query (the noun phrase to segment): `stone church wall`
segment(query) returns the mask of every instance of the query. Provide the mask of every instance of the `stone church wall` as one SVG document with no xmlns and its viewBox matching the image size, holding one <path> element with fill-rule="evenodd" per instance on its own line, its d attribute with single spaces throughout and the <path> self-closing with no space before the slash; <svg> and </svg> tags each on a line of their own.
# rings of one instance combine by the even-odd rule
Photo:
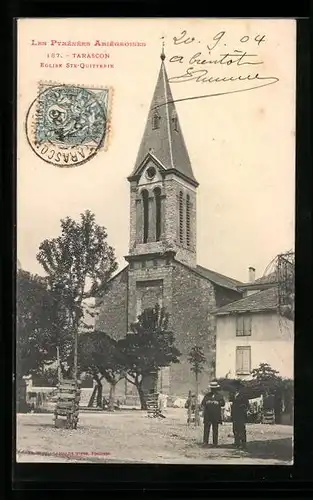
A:
<svg viewBox="0 0 313 500">
<path fill-rule="evenodd" d="M 196 345 L 203 346 L 204 352 L 208 362 L 199 380 L 199 387 L 201 391 L 207 388 L 211 372 L 211 365 L 212 357 L 215 358 L 214 342 L 215 328 L 215 322 L 214 318 L 210 313 L 215 306 L 215 294 L 214 287 L 211 283 L 183 265 L 176 263 L 173 272 L 172 318 L 173 329 L 175 333 L 177 348 L 181 351 L 182 355 L 180 359 L 180 363 L 171 366 L 171 372 L 170 391 L 177 396 L 186 396 L 189 390 L 194 390 L 195 385 L 194 380 L 194 376 L 190 369 L 190 365 L 187 360 L 191 348 Z"/>
</svg>

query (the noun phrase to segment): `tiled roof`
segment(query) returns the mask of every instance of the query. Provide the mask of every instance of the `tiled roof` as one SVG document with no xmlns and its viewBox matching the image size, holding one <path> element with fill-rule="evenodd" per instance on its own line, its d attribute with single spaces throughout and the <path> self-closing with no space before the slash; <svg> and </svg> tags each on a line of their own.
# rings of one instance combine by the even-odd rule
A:
<svg viewBox="0 0 313 500">
<path fill-rule="evenodd" d="M 269 310 L 275 310 L 278 304 L 278 300 L 277 287 L 275 286 L 270 288 L 250 295 L 244 298 L 237 301 L 231 303 L 216 310 L 214 314 L 218 315 L 231 314 L 249 312 L 257 312 Z"/>
<path fill-rule="evenodd" d="M 190 160 L 183 136 L 167 75 L 163 59 L 162 61 L 157 82 L 151 103 L 145 128 L 134 169 L 130 177 L 136 175 L 148 153 L 151 151 L 153 155 L 163 166 L 165 170 L 175 170 L 192 181 L 197 184 L 196 180 L 193 173 Z M 154 128 L 152 126 L 153 118 L 157 112 L 159 119 L 158 127 Z M 173 125 L 173 119 L 176 119 L 176 126 Z"/>
<path fill-rule="evenodd" d="M 205 268 L 201 266 L 197 265 L 196 270 L 197 272 L 207 279 L 219 286 L 231 289 L 231 290 L 238 291 L 238 288 L 243 285 L 243 283 L 239 281 L 221 274 L 209 269 Z"/>
</svg>

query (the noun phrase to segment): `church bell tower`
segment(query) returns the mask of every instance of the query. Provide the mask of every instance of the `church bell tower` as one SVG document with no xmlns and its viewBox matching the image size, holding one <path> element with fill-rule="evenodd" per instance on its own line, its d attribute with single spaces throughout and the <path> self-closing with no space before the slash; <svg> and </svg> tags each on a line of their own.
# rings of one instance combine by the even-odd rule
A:
<svg viewBox="0 0 313 500">
<path fill-rule="evenodd" d="M 127 313 L 128 329 L 145 308 L 154 307 L 157 303 L 170 314 L 170 323 L 175 305 L 174 281 L 178 279 L 175 273 L 175 260 L 191 268 L 196 268 L 196 192 L 198 184 L 194 176 L 171 91 L 165 66 L 164 46 L 161 55 L 161 65 L 137 158 L 132 172 L 128 179 L 130 186 L 130 230 L 129 253 L 125 258 L 129 263 L 128 274 Z M 164 367 L 145 381 L 145 390 L 154 389 L 169 394 L 170 388 L 170 367 Z"/>
<path fill-rule="evenodd" d="M 194 176 L 171 91 L 165 66 L 165 55 L 163 46 L 161 57 L 161 65 L 143 136 L 133 171 L 128 178 L 130 185 L 130 236 L 128 261 L 144 261 L 153 258 L 173 256 L 177 260 L 190 267 L 196 267 L 196 191 L 198 184 Z"/>
</svg>

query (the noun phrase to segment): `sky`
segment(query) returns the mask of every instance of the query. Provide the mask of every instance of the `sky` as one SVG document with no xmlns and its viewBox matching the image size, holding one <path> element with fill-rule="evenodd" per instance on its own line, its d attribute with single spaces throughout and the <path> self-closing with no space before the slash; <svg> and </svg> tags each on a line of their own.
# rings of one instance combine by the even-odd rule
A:
<svg viewBox="0 0 313 500">
<path fill-rule="evenodd" d="M 248 281 L 248 266 L 256 267 L 256 277 L 262 276 L 267 266 L 277 254 L 294 247 L 295 177 L 295 22 L 291 20 L 129 19 L 22 19 L 19 28 L 17 192 L 17 256 L 23 268 L 33 273 L 44 274 L 36 258 L 39 245 L 44 239 L 57 237 L 60 232 L 60 219 L 70 216 L 76 219 L 88 208 L 95 213 L 97 223 L 107 228 L 109 243 L 114 247 L 120 268 L 127 264 L 123 257 L 128 254 L 129 232 L 129 184 L 126 178 L 133 169 L 160 66 L 161 42 L 165 43 L 166 67 L 175 100 L 224 92 L 216 97 L 183 100 L 175 104 L 196 179 L 199 183 L 197 199 L 197 256 L 198 264 L 242 281 Z M 74 168 L 60 168 L 45 162 L 34 154 L 27 140 L 25 126 L 27 110 L 37 94 L 39 81 L 100 87 L 110 86 L 113 90 L 109 137 L 106 151 L 101 151 L 90 161 Z M 191 66 L 196 70 L 206 69 L 211 77 L 236 77 L 256 74 L 277 79 L 275 84 L 247 91 L 256 81 L 211 82 L 177 79 Z M 47 66 L 63 59 L 75 64 L 82 61 L 75 54 L 107 53 L 112 68 L 67 68 Z M 195 60 L 215 60 L 227 51 L 233 54 L 235 50 L 247 53 L 245 61 L 261 61 L 259 65 L 195 64 Z M 105 41 L 143 42 L 144 46 L 95 46 L 95 40 Z M 90 46 L 78 47 L 51 44 L 51 41 L 89 41 Z M 86 63 L 101 64 L 105 59 L 84 59 Z"/>
</svg>

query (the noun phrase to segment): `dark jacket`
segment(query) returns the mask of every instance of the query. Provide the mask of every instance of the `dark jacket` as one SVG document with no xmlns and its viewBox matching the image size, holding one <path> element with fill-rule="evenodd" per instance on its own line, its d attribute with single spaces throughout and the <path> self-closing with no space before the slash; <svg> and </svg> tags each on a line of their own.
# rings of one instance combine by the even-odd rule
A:
<svg viewBox="0 0 313 500">
<path fill-rule="evenodd" d="M 236 396 L 235 394 L 232 399 L 231 414 L 232 421 L 242 421 L 246 422 L 247 418 L 247 413 L 249 406 L 249 401 L 247 397 L 239 392 Z"/>
<path fill-rule="evenodd" d="M 212 422 L 216 422 L 220 423 L 222 419 L 221 418 L 221 408 L 225 406 L 225 402 L 221 394 L 217 393 L 210 392 L 205 395 L 202 401 L 201 405 L 201 409 L 203 409 L 203 417 L 204 423 Z"/>
</svg>

